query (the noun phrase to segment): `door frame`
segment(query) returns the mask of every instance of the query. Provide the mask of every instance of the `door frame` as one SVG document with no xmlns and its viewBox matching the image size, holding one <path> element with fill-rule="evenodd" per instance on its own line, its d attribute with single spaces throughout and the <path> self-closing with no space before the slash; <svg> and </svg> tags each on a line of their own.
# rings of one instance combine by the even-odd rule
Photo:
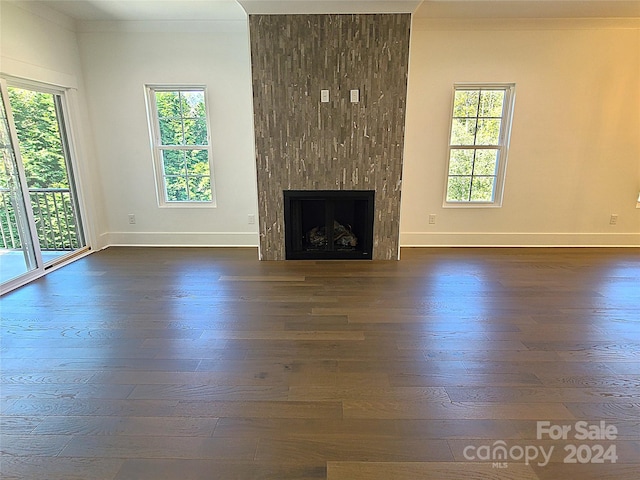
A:
<svg viewBox="0 0 640 480">
<path fill-rule="evenodd" d="M 27 205 L 26 214 L 29 224 L 30 238 L 35 252 L 36 268 L 27 272 L 0 285 L 0 295 L 7 293 L 48 273 L 75 260 L 91 253 L 91 238 L 88 234 L 86 209 L 84 204 L 72 124 L 72 110 L 68 96 L 70 89 L 63 87 L 16 77 L 2 75 L 0 79 L 0 84 L 7 114 L 11 139 L 18 167 L 23 196 Z M 45 265 L 37 235 L 36 226 L 23 163 L 19 147 L 17 133 L 9 100 L 8 90 L 9 86 L 51 94 L 58 97 L 59 101 L 54 97 L 56 108 L 56 114 L 59 126 L 62 146 L 74 206 L 77 210 L 77 220 L 85 246 L 58 257 Z"/>
</svg>

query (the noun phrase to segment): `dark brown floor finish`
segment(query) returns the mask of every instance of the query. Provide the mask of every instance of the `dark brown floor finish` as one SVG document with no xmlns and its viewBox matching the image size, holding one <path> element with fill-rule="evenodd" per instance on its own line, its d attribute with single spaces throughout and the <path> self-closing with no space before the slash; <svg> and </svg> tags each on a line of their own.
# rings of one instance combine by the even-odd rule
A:
<svg viewBox="0 0 640 480">
<path fill-rule="evenodd" d="M 298 480 L 533 479 L 638 479 L 640 470 L 640 249 L 402 249 L 402 261 L 258 262 L 255 249 L 111 248 L 86 257 L 1 298 L 1 479 L 163 480 L 294 479 Z M 615 440 L 575 440 L 575 423 L 580 420 L 599 426 L 601 421 L 618 429 Z M 581 448 L 582 461 L 614 446 L 616 462 L 564 464 L 569 443 Z M 537 439 L 537 421 L 573 426 L 567 440 Z M 514 457 L 525 447 L 555 449 L 547 466 Z M 469 459 L 467 454 L 504 445 L 510 451 L 508 460 Z"/>
</svg>

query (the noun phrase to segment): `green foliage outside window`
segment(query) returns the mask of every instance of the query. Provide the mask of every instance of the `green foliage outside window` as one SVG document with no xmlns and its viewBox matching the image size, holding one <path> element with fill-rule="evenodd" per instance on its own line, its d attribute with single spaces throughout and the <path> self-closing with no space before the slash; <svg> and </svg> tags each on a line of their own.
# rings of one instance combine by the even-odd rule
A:
<svg viewBox="0 0 640 480">
<path fill-rule="evenodd" d="M 454 99 L 450 147 L 449 167 L 446 200 L 450 202 L 493 202 L 500 151 L 501 132 L 506 93 L 504 89 L 479 89 L 456 89 Z"/>
<path fill-rule="evenodd" d="M 204 90 L 187 90 L 165 91 L 157 90 L 155 95 L 163 176 L 167 202 L 207 202 L 212 200 L 210 162 L 208 150 L 208 135 L 204 94 Z"/>
<path fill-rule="evenodd" d="M 57 116 L 53 95 L 24 89 L 9 87 L 9 99 L 19 142 L 20 152 L 29 188 L 69 188 L 65 158 L 63 153 Z"/>
<path fill-rule="evenodd" d="M 82 246 L 70 191 L 66 161 L 62 143 L 54 94 L 13 87 L 8 87 L 9 100 L 18 139 L 18 146 L 29 191 L 29 196 L 41 250 L 73 250 Z M 18 174 L 11 168 L 14 160 L 3 161 L 0 170 L 0 248 L 15 249 L 23 247 L 17 225 L 15 180 L 10 178 Z M 3 107 L 2 116 L 1 140 L 3 144 L 9 144 L 8 121 Z M 3 155 L 9 155 L 8 149 L 4 148 Z"/>
</svg>

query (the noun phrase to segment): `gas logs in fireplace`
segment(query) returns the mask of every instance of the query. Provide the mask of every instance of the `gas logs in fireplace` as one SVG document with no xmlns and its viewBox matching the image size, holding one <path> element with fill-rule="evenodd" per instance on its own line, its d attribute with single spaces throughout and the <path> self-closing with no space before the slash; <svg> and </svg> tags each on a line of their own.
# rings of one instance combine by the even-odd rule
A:
<svg viewBox="0 0 640 480">
<path fill-rule="evenodd" d="M 357 245 L 357 238 L 352 231 L 350 226 L 344 226 L 334 220 L 333 225 L 333 243 L 338 248 L 342 248 L 346 250 L 353 250 Z M 307 239 L 310 245 L 319 248 L 326 248 L 328 241 L 328 237 L 326 229 L 324 226 L 316 226 L 307 233 Z"/>
</svg>

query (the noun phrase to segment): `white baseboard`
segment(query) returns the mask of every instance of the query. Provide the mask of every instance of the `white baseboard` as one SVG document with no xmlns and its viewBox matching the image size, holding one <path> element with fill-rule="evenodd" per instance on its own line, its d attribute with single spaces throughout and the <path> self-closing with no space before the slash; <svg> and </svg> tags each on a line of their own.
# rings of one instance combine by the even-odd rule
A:
<svg viewBox="0 0 640 480">
<path fill-rule="evenodd" d="M 258 233 L 236 232 L 217 232 L 213 233 L 193 232 L 109 232 L 101 235 L 100 242 L 103 245 L 116 246 L 159 246 L 168 247 L 172 246 L 183 247 L 187 246 L 202 247 L 257 247 L 259 240 Z"/>
<path fill-rule="evenodd" d="M 492 233 L 485 233 L 471 232 L 467 233 L 447 232 L 438 233 L 418 232 L 400 232 L 400 247 L 550 247 L 640 247 L 640 233 Z"/>
<path fill-rule="evenodd" d="M 640 233 L 515 233 L 441 232 L 437 233 L 421 232 L 400 232 L 400 247 L 640 247 Z M 243 247 L 259 247 L 259 234 L 243 232 L 219 232 L 213 233 L 191 232 L 108 232 L 100 236 L 100 246 L 148 246 Z"/>
</svg>

